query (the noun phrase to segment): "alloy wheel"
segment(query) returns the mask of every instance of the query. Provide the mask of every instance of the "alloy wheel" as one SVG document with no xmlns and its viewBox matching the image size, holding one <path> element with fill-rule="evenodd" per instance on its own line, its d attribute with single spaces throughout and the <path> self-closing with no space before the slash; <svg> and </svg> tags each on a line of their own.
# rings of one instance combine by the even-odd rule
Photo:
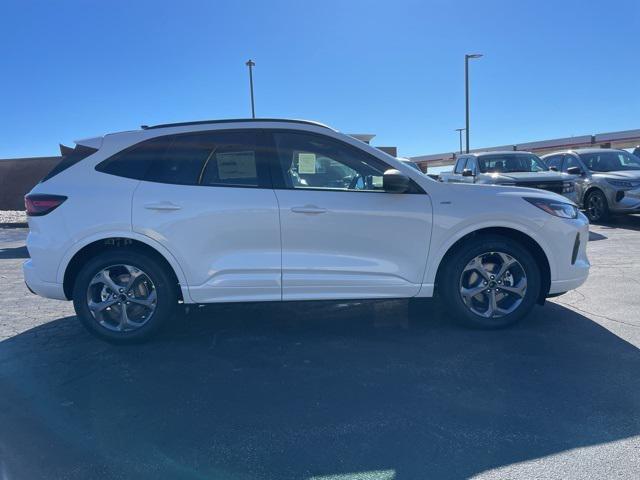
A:
<svg viewBox="0 0 640 480">
<path fill-rule="evenodd" d="M 595 221 L 601 218 L 603 214 L 605 209 L 604 200 L 601 194 L 594 193 L 589 196 L 587 204 L 587 210 L 590 219 Z"/>
<path fill-rule="evenodd" d="M 87 289 L 87 305 L 94 319 L 103 327 L 116 332 L 130 332 L 138 329 L 147 323 L 154 313 L 157 305 L 157 294 L 155 286 L 151 279 L 145 272 L 138 268 L 130 265 L 112 265 L 101 270 L 93 277 Z"/>
<path fill-rule="evenodd" d="M 459 286 L 461 297 L 466 307 L 473 313 L 485 318 L 498 318 L 509 314 L 515 311 L 523 301 L 527 290 L 527 277 L 524 268 L 513 256 L 503 252 L 487 252 L 473 258 L 464 268 L 460 277 Z"/>
</svg>

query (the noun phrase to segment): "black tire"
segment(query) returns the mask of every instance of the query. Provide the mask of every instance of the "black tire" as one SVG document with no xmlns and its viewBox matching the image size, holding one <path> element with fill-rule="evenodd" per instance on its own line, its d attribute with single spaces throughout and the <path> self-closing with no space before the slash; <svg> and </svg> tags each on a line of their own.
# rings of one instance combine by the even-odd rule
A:
<svg viewBox="0 0 640 480">
<path fill-rule="evenodd" d="M 594 189 L 588 193 L 584 200 L 584 205 L 586 216 L 590 219 L 588 220 L 593 223 L 606 222 L 610 217 L 610 212 L 606 197 L 602 191 L 597 189 Z"/>
<path fill-rule="evenodd" d="M 160 331 L 172 318 L 177 310 L 178 300 L 178 285 L 173 273 L 155 259 L 146 253 L 123 249 L 114 249 L 100 254 L 88 261 L 77 275 L 73 290 L 73 301 L 75 310 L 79 319 L 89 332 L 98 337 L 109 342 L 118 344 L 143 342 L 149 339 Z M 115 331 L 104 326 L 93 315 L 88 304 L 88 292 L 91 282 L 101 271 L 115 265 L 129 265 L 141 270 L 152 283 L 155 292 L 155 309 L 148 317 L 143 325 L 129 331 Z"/>
<path fill-rule="evenodd" d="M 438 281 L 437 289 L 442 300 L 442 309 L 445 314 L 450 313 L 455 320 L 467 327 L 485 329 L 505 328 L 518 322 L 532 310 L 539 296 L 541 285 L 541 277 L 540 270 L 534 258 L 529 251 L 518 242 L 510 238 L 497 235 L 479 235 L 460 246 L 446 261 L 443 272 Z M 510 313 L 495 317 L 489 318 L 474 312 L 464 301 L 461 291 L 461 287 L 465 273 L 465 269 L 475 258 L 485 254 L 497 255 L 491 252 L 501 252 L 516 260 L 519 264 L 513 267 L 524 273 L 526 282 L 526 289 L 523 297 L 513 296 L 513 300 L 503 289 L 499 294 L 501 285 L 495 285 L 496 281 L 488 280 L 494 284 L 494 295 L 498 295 L 502 302 L 512 302 L 512 307 L 521 298 L 520 303 Z M 473 303 L 480 299 L 489 302 L 489 297 L 483 291 L 473 298 Z"/>
</svg>

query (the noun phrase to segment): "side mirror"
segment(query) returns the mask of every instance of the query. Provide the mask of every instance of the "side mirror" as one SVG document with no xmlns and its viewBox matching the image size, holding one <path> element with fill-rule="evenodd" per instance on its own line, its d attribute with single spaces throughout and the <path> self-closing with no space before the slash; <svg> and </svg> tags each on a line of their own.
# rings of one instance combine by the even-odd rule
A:
<svg viewBox="0 0 640 480">
<path fill-rule="evenodd" d="M 567 173 L 573 175 L 582 175 L 583 172 L 582 171 L 579 167 L 573 166 L 575 167 L 570 167 L 567 169 Z"/>
<path fill-rule="evenodd" d="M 403 193 L 409 190 L 410 184 L 410 179 L 405 175 L 398 170 L 394 169 L 390 169 L 385 171 L 383 177 L 383 188 L 386 192 L 393 193 Z"/>
<path fill-rule="evenodd" d="M 469 177 L 474 176 L 473 171 L 470 169 L 463 169 L 462 174 L 463 177 Z"/>
<path fill-rule="evenodd" d="M 558 172 L 558 168 L 555 166 L 550 166 L 549 169 L 551 171 Z"/>
</svg>

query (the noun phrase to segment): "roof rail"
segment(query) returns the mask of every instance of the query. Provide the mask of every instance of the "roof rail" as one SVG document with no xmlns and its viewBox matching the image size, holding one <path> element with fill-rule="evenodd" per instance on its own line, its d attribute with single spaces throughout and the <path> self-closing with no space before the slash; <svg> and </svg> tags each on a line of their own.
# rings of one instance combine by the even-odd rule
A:
<svg viewBox="0 0 640 480">
<path fill-rule="evenodd" d="M 229 119 L 207 120 L 172 123 L 154 125 L 150 126 L 146 125 L 140 125 L 143 130 L 164 128 L 186 126 L 210 124 L 237 123 L 250 122 L 279 122 L 294 123 L 312 125 L 324 128 L 330 129 L 332 128 L 321 123 L 306 120 L 290 119 L 264 118 L 252 118 L 248 119 Z"/>
</svg>

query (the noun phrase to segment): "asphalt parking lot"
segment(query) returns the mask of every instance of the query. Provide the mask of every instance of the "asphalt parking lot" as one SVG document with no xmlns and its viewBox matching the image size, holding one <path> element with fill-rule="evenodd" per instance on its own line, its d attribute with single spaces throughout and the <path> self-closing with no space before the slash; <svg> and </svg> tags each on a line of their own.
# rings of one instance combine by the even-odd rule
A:
<svg viewBox="0 0 640 480">
<path fill-rule="evenodd" d="M 429 302 L 418 308 L 403 301 L 368 303 L 306 303 L 210 306 L 188 314 L 152 344 L 117 348 L 94 339 L 77 323 L 70 303 L 46 300 L 29 294 L 23 283 L 20 266 L 27 253 L 24 245 L 26 230 L 0 227 L 0 479 L 72 478 L 269 479 L 355 480 L 453 478 L 640 478 L 640 217 L 628 217 L 608 226 L 592 226 L 589 254 L 594 267 L 585 286 L 537 308 L 525 322 L 510 330 L 488 332 L 464 330 L 448 322 L 446 311 Z"/>
</svg>

